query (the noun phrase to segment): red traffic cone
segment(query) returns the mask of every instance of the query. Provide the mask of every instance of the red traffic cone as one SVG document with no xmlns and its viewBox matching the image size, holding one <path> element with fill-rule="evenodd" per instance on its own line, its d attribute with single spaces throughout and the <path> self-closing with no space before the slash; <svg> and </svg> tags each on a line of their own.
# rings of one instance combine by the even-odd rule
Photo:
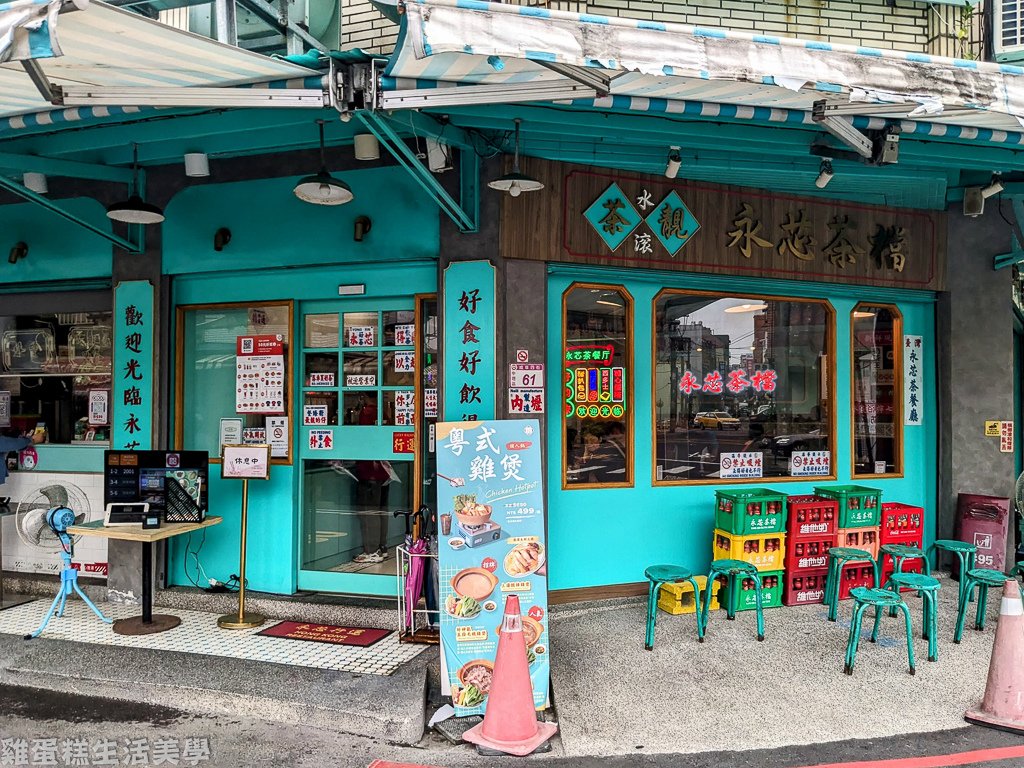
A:
<svg viewBox="0 0 1024 768">
<path fill-rule="evenodd" d="M 508 754 L 523 756 L 530 754 L 557 732 L 557 725 L 538 721 L 535 708 L 518 595 L 512 594 L 507 599 L 484 721 L 465 732 L 464 739 L 469 742 Z"/>
<path fill-rule="evenodd" d="M 1024 605 L 1016 580 L 1008 579 L 1005 583 L 985 694 L 980 707 L 966 711 L 964 716 L 967 721 L 989 727 L 1020 733 L 1024 733 Z"/>
</svg>

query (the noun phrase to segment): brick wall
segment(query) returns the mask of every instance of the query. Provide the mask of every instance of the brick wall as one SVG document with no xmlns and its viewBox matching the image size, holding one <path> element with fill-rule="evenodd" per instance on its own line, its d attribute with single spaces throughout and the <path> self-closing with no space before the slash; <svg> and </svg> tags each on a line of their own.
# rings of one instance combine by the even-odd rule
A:
<svg viewBox="0 0 1024 768">
<path fill-rule="evenodd" d="M 597 0 L 587 3 L 576 0 L 553 0 L 546 2 L 519 0 L 524 5 L 545 5 L 554 9 L 768 33 L 815 40 L 949 55 L 954 48 L 962 49 L 964 45 L 953 45 L 959 9 L 903 0 L 896 0 L 892 8 L 883 0 L 769 0 L 754 3 L 747 0 Z M 398 28 L 389 22 L 366 0 L 343 0 L 343 48 L 360 47 L 373 53 L 390 53 L 395 43 Z"/>
</svg>

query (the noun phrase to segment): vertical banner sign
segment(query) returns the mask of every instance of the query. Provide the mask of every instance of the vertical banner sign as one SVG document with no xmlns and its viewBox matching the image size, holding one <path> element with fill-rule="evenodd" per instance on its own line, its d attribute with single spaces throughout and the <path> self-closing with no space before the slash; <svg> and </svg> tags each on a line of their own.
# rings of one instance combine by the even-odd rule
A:
<svg viewBox="0 0 1024 768">
<path fill-rule="evenodd" d="M 918 426 L 923 424 L 923 337 L 915 335 L 904 335 L 903 340 L 903 362 L 904 424 L 908 426 Z"/>
<path fill-rule="evenodd" d="M 495 340 L 495 267 L 488 261 L 452 262 L 446 269 L 444 276 L 444 372 L 443 417 L 450 421 L 472 421 L 493 418 L 495 414 L 496 384 Z"/>
<path fill-rule="evenodd" d="M 118 283 L 114 290 L 114 316 L 112 405 L 111 448 L 117 450 L 149 450 L 152 446 L 152 420 L 154 375 L 153 371 L 154 353 L 154 290 L 150 281 L 129 281 Z"/>
<path fill-rule="evenodd" d="M 457 716 L 484 713 L 489 695 L 506 595 L 519 595 L 535 706 L 542 709 L 547 701 L 549 670 L 549 647 L 547 625 L 547 571 L 539 421 L 535 419 L 438 423 L 437 428 L 437 468 L 440 481 L 438 488 L 441 633 L 447 675 Z"/>
</svg>

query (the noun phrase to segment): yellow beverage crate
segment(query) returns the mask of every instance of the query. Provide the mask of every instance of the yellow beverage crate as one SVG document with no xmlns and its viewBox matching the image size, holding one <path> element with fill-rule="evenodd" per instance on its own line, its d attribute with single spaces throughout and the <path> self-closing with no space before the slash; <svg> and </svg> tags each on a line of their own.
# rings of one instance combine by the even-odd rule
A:
<svg viewBox="0 0 1024 768">
<path fill-rule="evenodd" d="M 779 571 L 784 570 L 785 545 L 786 535 L 782 533 L 769 533 L 745 536 L 736 535 L 720 529 L 714 529 L 713 554 L 714 559 L 734 559 L 750 563 L 756 566 L 759 571 Z"/>
<path fill-rule="evenodd" d="M 658 598 L 658 608 L 672 615 L 690 614 L 695 613 L 696 608 L 692 585 L 687 581 L 668 583 L 661 586 Z M 710 610 L 719 610 L 718 597 L 722 584 L 716 584 L 712 594 Z M 706 587 L 707 577 L 702 575 L 696 575 L 695 578 L 701 590 L 701 599 L 703 599 L 703 591 Z"/>
</svg>

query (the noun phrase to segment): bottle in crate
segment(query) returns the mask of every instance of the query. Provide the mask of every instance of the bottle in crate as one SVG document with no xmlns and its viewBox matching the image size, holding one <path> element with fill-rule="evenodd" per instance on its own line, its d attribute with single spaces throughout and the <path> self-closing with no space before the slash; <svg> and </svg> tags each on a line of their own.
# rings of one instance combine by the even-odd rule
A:
<svg viewBox="0 0 1024 768">
<path fill-rule="evenodd" d="M 736 612 L 756 609 L 756 587 L 753 578 L 737 578 L 733 582 L 734 588 L 726 587 L 721 598 L 731 604 Z M 760 572 L 762 609 L 782 606 L 783 571 L 772 571 Z"/>
<path fill-rule="evenodd" d="M 839 600 L 849 599 L 852 589 L 859 587 L 874 587 L 874 567 L 870 564 L 863 562 L 854 562 L 846 565 L 842 569 L 839 587 Z"/>
<path fill-rule="evenodd" d="M 787 498 L 788 520 L 787 532 L 791 539 L 795 537 L 820 537 L 827 536 L 834 537 L 838 526 L 838 504 L 835 500 L 824 497 L 809 495 L 803 496 L 791 496 Z"/>
<path fill-rule="evenodd" d="M 737 535 L 749 535 L 753 534 L 786 531 L 786 495 L 766 488 L 755 488 L 741 491 L 716 491 L 716 528 Z"/>
<path fill-rule="evenodd" d="M 736 535 L 716 528 L 714 535 L 713 559 L 734 559 L 750 563 L 756 566 L 759 571 L 771 571 L 782 570 L 785 565 L 786 537 L 785 533 L 770 533 L 747 536 Z"/>
<path fill-rule="evenodd" d="M 786 550 L 785 567 L 787 572 L 792 573 L 800 570 L 828 568 L 828 550 L 836 544 L 833 535 L 814 538 L 790 539 L 787 544 Z"/>
<path fill-rule="evenodd" d="M 846 547 L 863 550 L 869 553 L 871 557 L 877 560 L 879 553 L 879 526 L 872 527 L 848 528 L 839 529 L 836 539 L 836 547 Z"/>
<path fill-rule="evenodd" d="M 924 514 L 924 508 L 896 502 L 887 502 L 882 504 L 881 523 L 881 543 L 904 543 L 919 547 L 923 536 Z"/>
<path fill-rule="evenodd" d="M 783 603 L 788 606 L 824 603 L 828 569 L 822 569 L 791 571 L 787 571 L 785 575 L 785 586 L 783 598 Z"/>
<path fill-rule="evenodd" d="M 878 526 L 880 521 L 881 507 L 881 490 L 862 486 L 848 485 L 846 486 L 824 486 L 813 489 L 815 494 L 836 500 L 839 506 L 839 528 Z"/>
</svg>

